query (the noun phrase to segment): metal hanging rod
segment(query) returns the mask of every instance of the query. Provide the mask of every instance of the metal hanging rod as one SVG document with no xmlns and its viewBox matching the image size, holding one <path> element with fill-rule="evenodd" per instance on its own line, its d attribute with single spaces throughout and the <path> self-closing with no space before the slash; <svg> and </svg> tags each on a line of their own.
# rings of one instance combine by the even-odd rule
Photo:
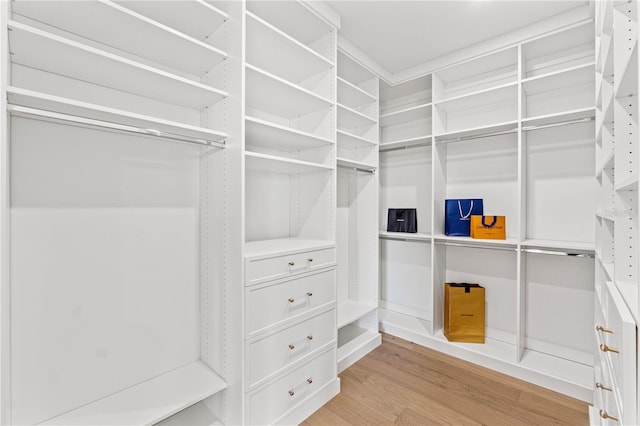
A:
<svg viewBox="0 0 640 426">
<path fill-rule="evenodd" d="M 357 167 L 346 165 L 344 165 L 338 164 L 338 167 L 349 170 L 354 170 L 352 171 L 367 173 L 371 174 L 375 174 L 375 169 L 368 169 Z"/>
<path fill-rule="evenodd" d="M 539 249 L 523 248 L 522 251 L 528 253 L 548 255 L 565 256 L 575 257 L 582 258 L 593 258 L 595 257 L 593 253 L 588 253 L 582 252 L 578 253 L 561 250 L 551 250 Z"/>
<path fill-rule="evenodd" d="M 427 238 L 414 238 L 392 235 L 388 235 L 380 234 L 378 239 L 383 239 L 390 240 L 408 242 L 413 242 L 430 243 L 432 238 L 431 237 Z"/>
<path fill-rule="evenodd" d="M 490 249 L 494 250 L 509 251 L 517 251 L 517 247 L 513 247 L 494 245 L 470 244 L 461 243 L 444 240 L 437 240 L 436 238 L 435 243 L 438 244 L 455 247 L 472 248 Z"/>
<path fill-rule="evenodd" d="M 105 121 L 81 117 L 33 108 L 9 104 L 6 109 L 14 115 L 25 116 L 38 117 L 52 121 L 61 121 L 70 123 L 74 123 L 81 126 L 98 127 L 121 132 L 139 134 L 174 141 L 221 148 L 225 148 L 225 141 L 213 141 L 192 137 L 174 134 L 153 129 L 147 129 Z"/>
<path fill-rule="evenodd" d="M 387 152 L 399 150 L 404 150 L 419 147 L 431 146 L 433 144 L 430 142 L 424 142 L 426 143 L 410 144 L 395 147 L 385 148 L 381 147 L 384 145 L 380 145 L 379 152 Z"/>
<path fill-rule="evenodd" d="M 530 126 L 522 127 L 522 130 L 525 131 L 535 130 L 549 128 L 562 126 L 567 125 L 587 122 L 595 120 L 595 117 L 591 116 L 592 117 L 586 117 L 579 119 L 560 122 L 536 126 Z"/>
<path fill-rule="evenodd" d="M 495 132 L 487 133 L 476 135 L 464 136 L 456 138 L 446 139 L 439 139 L 439 141 L 437 136 L 436 138 L 436 143 L 448 143 L 469 140 L 484 138 L 504 135 L 514 133 L 518 131 L 518 128 Z"/>
</svg>

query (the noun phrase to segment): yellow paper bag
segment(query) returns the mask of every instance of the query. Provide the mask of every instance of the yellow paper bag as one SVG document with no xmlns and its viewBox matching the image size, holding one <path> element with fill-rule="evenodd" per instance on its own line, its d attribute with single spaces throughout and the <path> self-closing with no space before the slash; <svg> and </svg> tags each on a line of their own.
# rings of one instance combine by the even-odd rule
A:
<svg viewBox="0 0 640 426">
<path fill-rule="evenodd" d="M 472 238 L 483 239 L 506 239 L 506 221 L 505 216 L 491 216 L 471 215 L 470 231 L 470 235 Z"/>
<path fill-rule="evenodd" d="M 458 283 L 445 283 L 444 305 L 444 334 L 448 340 L 454 342 L 485 343 L 485 288 L 478 284 Z"/>
</svg>

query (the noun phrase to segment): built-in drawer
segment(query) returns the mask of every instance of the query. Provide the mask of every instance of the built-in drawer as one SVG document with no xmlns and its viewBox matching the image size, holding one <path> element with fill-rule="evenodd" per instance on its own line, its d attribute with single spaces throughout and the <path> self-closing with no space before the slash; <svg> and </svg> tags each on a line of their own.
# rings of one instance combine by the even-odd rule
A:
<svg viewBox="0 0 640 426">
<path fill-rule="evenodd" d="M 254 386 L 270 375 L 310 355 L 315 351 L 336 340 L 336 314 L 335 308 L 271 335 L 247 343 L 248 372 L 247 377 L 249 386 Z"/>
<path fill-rule="evenodd" d="M 245 281 L 247 285 L 251 285 L 288 276 L 311 271 L 321 268 L 335 265 L 336 261 L 335 247 L 321 249 L 304 251 L 271 257 L 257 258 L 247 258 L 245 261 Z"/>
<path fill-rule="evenodd" d="M 609 415 L 620 418 L 622 424 L 636 424 L 636 414 L 635 410 L 636 402 L 636 324 L 622 297 L 613 282 L 606 282 L 600 302 L 604 312 L 604 318 L 596 323 L 596 335 L 598 356 L 601 361 L 602 374 L 603 380 L 610 376 L 612 392 L 620 404 L 618 409 L 614 404 L 608 404 L 606 410 Z M 598 321 L 598 314 L 596 310 L 596 321 Z"/>
<path fill-rule="evenodd" d="M 281 377 L 257 391 L 250 394 L 249 399 L 249 414 L 247 424 L 271 424 L 279 418 L 302 402 L 336 377 L 336 366 L 335 349 L 331 349 Z"/>
<path fill-rule="evenodd" d="M 317 308 L 335 302 L 335 268 L 331 268 L 301 276 L 293 277 L 283 280 L 247 287 L 245 291 L 247 336 L 251 337 L 257 333 L 270 327 L 305 314 Z"/>
</svg>

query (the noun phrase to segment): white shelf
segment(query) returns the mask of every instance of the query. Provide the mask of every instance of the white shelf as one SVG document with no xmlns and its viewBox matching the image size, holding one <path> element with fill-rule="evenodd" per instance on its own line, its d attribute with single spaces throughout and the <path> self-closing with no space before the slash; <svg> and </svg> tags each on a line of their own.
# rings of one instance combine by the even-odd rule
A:
<svg viewBox="0 0 640 426">
<path fill-rule="evenodd" d="M 269 147 L 288 152 L 296 151 L 300 149 L 317 147 L 329 145 L 334 143 L 333 141 L 316 135 L 287 127 L 249 116 L 245 116 L 245 125 L 246 139 L 248 145 Z"/>
<path fill-rule="evenodd" d="M 518 130 L 518 121 L 509 121 L 506 122 L 476 127 L 468 129 L 440 134 L 435 136 L 437 142 L 453 141 L 478 138 L 496 134 L 516 133 Z"/>
<path fill-rule="evenodd" d="M 354 169 L 360 171 L 364 171 L 375 172 L 377 166 L 365 163 L 344 158 L 337 158 L 336 160 L 339 167 Z"/>
<path fill-rule="evenodd" d="M 99 424 L 103 425 L 132 424 L 142 424 L 149 425 L 163 420 L 196 403 L 205 399 L 226 388 L 227 384 L 201 361 L 197 361 L 89 404 L 46 421 L 42 425 L 82 425 Z"/>
<path fill-rule="evenodd" d="M 226 92 L 117 56 L 13 21 L 8 23 L 12 62 L 86 81 L 150 98 L 201 110 L 215 103 L 227 96 Z"/>
<path fill-rule="evenodd" d="M 466 108 L 481 106 L 497 102 L 512 97 L 516 97 L 518 84 L 517 82 L 511 82 L 499 86 L 488 88 L 457 96 L 438 101 L 434 101 L 433 104 L 441 108 L 447 109 L 453 106 L 463 105 Z"/>
<path fill-rule="evenodd" d="M 594 72 L 595 62 L 591 62 L 580 65 L 525 79 L 522 80 L 523 89 L 527 95 L 531 94 L 540 93 L 557 90 L 563 88 L 574 85 L 590 82 L 595 80 L 595 76 Z"/>
<path fill-rule="evenodd" d="M 352 134 L 346 131 L 338 129 L 337 134 L 338 145 L 342 148 L 351 149 L 372 147 L 378 144 L 375 142 L 360 136 Z"/>
<path fill-rule="evenodd" d="M 252 171 L 256 171 L 286 174 L 311 173 L 334 170 L 332 166 L 298 160 L 272 155 L 245 151 L 246 169 Z"/>
<path fill-rule="evenodd" d="M 246 47 L 247 61 L 260 67 L 267 68 L 265 64 L 269 64 L 268 68 L 270 72 L 290 82 L 296 84 L 331 68 L 335 65 L 327 59 L 282 31 L 247 10 L 246 15 L 247 36 Z"/>
<path fill-rule="evenodd" d="M 369 105 L 375 103 L 376 99 L 370 94 L 359 87 L 340 77 L 337 77 L 338 85 L 338 102 L 352 107 L 362 105 Z M 374 119 L 376 118 L 372 117 L 370 118 Z"/>
<path fill-rule="evenodd" d="M 410 241 L 418 241 L 429 242 L 432 240 L 432 236 L 430 234 L 420 233 L 409 233 L 399 232 L 379 231 L 379 239 L 388 239 Z"/>
<path fill-rule="evenodd" d="M 203 41 L 213 35 L 228 18 L 227 14 L 210 3 L 203 0 L 177 1 L 151 0 L 144 1 L 134 0 L 116 0 L 116 2 L 130 9 L 197 39 Z"/>
<path fill-rule="evenodd" d="M 199 402 L 158 423 L 154 426 L 183 426 L 187 425 L 198 426 L 223 426 L 222 422 L 213 411 L 202 402 Z"/>
<path fill-rule="evenodd" d="M 626 97 L 632 95 L 638 95 L 638 42 L 636 42 L 633 49 L 626 67 L 625 67 L 622 75 L 616 77 L 614 81 L 615 89 L 614 87 L 615 98 Z"/>
<path fill-rule="evenodd" d="M 551 114 L 544 115 L 522 119 L 522 131 L 534 130 L 540 127 L 547 127 L 575 122 L 592 121 L 595 117 L 595 108 L 589 107 L 590 108 L 585 108 Z"/>
<path fill-rule="evenodd" d="M 338 339 L 337 361 L 338 365 L 338 371 L 341 371 L 349 365 L 361 358 L 361 352 L 367 353 L 375 347 L 379 345 L 381 341 L 381 334 L 376 330 L 365 329 L 354 325 L 346 325 L 340 329 Z"/>
<path fill-rule="evenodd" d="M 615 220 L 615 216 L 614 212 L 610 211 L 596 211 L 596 216 L 602 219 L 607 220 L 611 222 L 614 222 Z"/>
<path fill-rule="evenodd" d="M 201 41 L 186 35 L 117 4 L 105 1 L 57 2 L 37 2 L 21 0 L 13 2 L 12 7 L 13 12 L 47 23 L 64 30 L 164 65 L 196 75 L 202 75 L 216 67 L 227 57 L 226 53 Z"/>
<path fill-rule="evenodd" d="M 335 242 L 324 240 L 317 240 L 290 238 L 280 238 L 276 239 L 271 239 L 246 242 L 245 245 L 244 258 L 255 259 L 272 256 L 275 254 L 280 254 L 284 255 L 294 253 L 300 251 L 315 250 L 335 247 Z"/>
<path fill-rule="evenodd" d="M 372 80 L 376 77 L 374 74 L 355 61 L 342 51 L 338 50 L 337 56 L 338 66 L 337 70 L 339 79 L 346 81 L 363 91 L 371 97 L 375 99 L 372 93 L 362 89 L 361 84 Z"/>
<path fill-rule="evenodd" d="M 317 111 L 330 108 L 333 103 L 329 100 L 319 96 L 308 90 L 287 81 L 250 64 L 246 64 L 246 78 L 247 106 L 265 112 L 285 118 L 291 119 Z"/>
<path fill-rule="evenodd" d="M 558 379 L 581 388 L 586 392 L 593 393 L 593 368 L 594 367 L 540 352 L 529 350 L 525 350 L 519 364 L 525 368 L 534 372 Z"/>
<path fill-rule="evenodd" d="M 377 310 L 378 306 L 348 299 L 346 300 L 338 301 L 337 310 L 337 328 L 339 329 L 363 317 L 373 311 Z"/>
<path fill-rule="evenodd" d="M 384 114 L 380 116 L 380 126 L 383 127 L 396 125 L 419 120 L 431 120 L 432 104 L 425 104 L 414 106 L 400 110 Z"/>
<path fill-rule="evenodd" d="M 520 243 L 522 248 L 556 251 L 568 251 L 591 254 L 595 253 L 595 244 L 591 242 L 564 241 L 533 239 L 526 239 Z"/>
<path fill-rule="evenodd" d="M 638 282 L 631 282 L 615 280 L 615 285 L 623 299 L 626 305 L 633 317 L 636 324 L 639 324 L 638 305 Z"/>
<path fill-rule="evenodd" d="M 432 135 L 424 135 L 426 136 L 421 136 L 404 139 L 400 140 L 384 142 L 379 145 L 379 151 L 382 152 L 399 149 L 405 148 L 409 148 L 423 146 L 430 146 L 432 142 Z"/>
<path fill-rule="evenodd" d="M 143 115 L 83 102 L 10 86 L 6 89 L 9 104 L 17 105 L 65 114 L 105 121 L 148 129 L 156 130 L 166 133 L 211 141 L 220 141 L 227 137 L 226 133 L 195 126 L 188 125 Z"/>
<path fill-rule="evenodd" d="M 344 105 L 338 104 L 338 117 L 339 127 L 342 129 L 348 129 L 365 126 L 372 126 L 376 124 L 376 120 L 362 113 Z"/>
<path fill-rule="evenodd" d="M 637 170 L 636 172 L 615 183 L 615 191 L 638 191 L 638 182 L 639 176 Z"/>
<path fill-rule="evenodd" d="M 450 245 L 461 246 L 473 248 L 493 248 L 497 247 L 516 250 L 517 245 L 517 240 L 514 238 L 509 238 L 505 240 L 481 239 L 476 239 L 468 237 L 447 236 L 442 234 L 432 236 L 436 243 L 443 243 Z"/>
</svg>

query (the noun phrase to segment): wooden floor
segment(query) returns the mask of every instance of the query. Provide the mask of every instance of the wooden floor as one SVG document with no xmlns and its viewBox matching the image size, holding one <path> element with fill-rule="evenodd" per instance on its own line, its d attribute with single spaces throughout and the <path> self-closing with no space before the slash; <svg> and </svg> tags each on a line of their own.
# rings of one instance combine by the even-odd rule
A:
<svg viewBox="0 0 640 426">
<path fill-rule="evenodd" d="M 383 344 L 352 366 L 341 373 L 341 393 L 306 420 L 304 426 L 344 425 L 348 424 L 363 425 L 401 424 L 414 425 L 431 425 L 440 424 L 463 425 L 544 425 L 556 424 L 588 425 L 588 404 L 583 402 L 443 354 L 383 333 Z"/>
</svg>

